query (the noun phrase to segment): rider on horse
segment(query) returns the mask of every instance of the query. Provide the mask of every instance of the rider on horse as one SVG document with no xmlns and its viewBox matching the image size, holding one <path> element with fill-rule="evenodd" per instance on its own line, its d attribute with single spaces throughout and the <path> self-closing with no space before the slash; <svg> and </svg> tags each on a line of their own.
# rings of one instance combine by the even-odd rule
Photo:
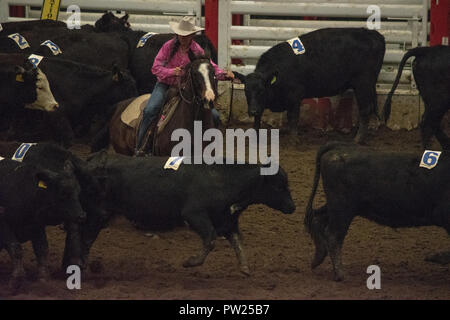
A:
<svg viewBox="0 0 450 320">
<path fill-rule="evenodd" d="M 170 27 L 177 36 L 166 42 L 159 51 L 155 59 L 151 70 L 158 80 L 154 88 L 150 98 L 143 112 L 143 118 L 138 132 L 136 153 L 142 153 L 143 146 L 142 145 L 145 135 L 153 121 L 158 115 L 166 100 L 166 93 L 170 86 L 177 85 L 179 78 L 182 74 L 182 68 L 190 62 L 197 56 L 204 55 L 204 51 L 200 45 L 192 40 L 195 33 L 205 29 L 195 26 L 195 18 L 186 16 L 179 22 L 169 22 Z M 216 78 L 219 80 L 225 80 L 234 79 L 234 74 L 230 71 L 224 71 L 211 61 L 210 61 L 215 71 Z M 215 109 L 211 109 L 215 120 L 219 120 L 219 112 Z"/>
</svg>

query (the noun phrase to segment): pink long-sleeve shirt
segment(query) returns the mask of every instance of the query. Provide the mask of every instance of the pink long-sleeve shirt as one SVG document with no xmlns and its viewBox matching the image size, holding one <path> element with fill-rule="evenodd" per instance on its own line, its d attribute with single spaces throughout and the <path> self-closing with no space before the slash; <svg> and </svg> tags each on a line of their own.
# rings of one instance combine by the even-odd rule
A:
<svg viewBox="0 0 450 320">
<path fill-rule="evenodd" d="M 175 39 L 171 39 L 164 44 L 159 51 L 154 61 L 152 68 L 152 73 L 156 76 L 158 81 L 170 85 L 176 85 L 179 77 L 173 74 L 173 69 L 176 67 L 183 67 L 190 62 L 189 57 L 187 52 L 183 53 L 179 50 L 176 52 L 170 61 L 168 61 L 173 43 L 174 43 Z M 190 47 L 191 51 L 197 56 L 204 55 L 204 49 L 192 39 Z M 211 63 L 215 71 L 215 74 L 218 80 L 225 80 L 227 73 L 210 60 Z"/>
</svg>

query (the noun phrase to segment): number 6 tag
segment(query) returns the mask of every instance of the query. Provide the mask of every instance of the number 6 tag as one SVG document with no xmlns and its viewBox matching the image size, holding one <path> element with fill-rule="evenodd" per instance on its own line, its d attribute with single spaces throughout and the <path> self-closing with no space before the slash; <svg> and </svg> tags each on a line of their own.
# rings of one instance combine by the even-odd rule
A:
<svg viewBox="0 0 450 320">
<path fill-rule="evenodd" d="M 306 50 L 298 36 L 294 38 L 289 40 L 285 41 L 288 42 L 292 48 L 293 52 L 297 55 L 300 54 L 304 54 Z"/>
<path fill-rule="evenodd" d="M 425 167 L 423 168 L 431 169 L 435 167 L 438 163 L 439 158 L 442 152 L 438 151 L 425 150 L 422 157 L 420 164 L 420 167 Z"/>
</svg>

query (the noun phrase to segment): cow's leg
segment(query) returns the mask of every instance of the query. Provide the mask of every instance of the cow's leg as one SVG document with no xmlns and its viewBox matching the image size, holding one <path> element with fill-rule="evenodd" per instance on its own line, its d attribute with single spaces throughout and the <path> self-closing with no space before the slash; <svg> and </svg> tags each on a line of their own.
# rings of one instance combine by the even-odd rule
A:
<svg viewBox="0 0 450 320">
<path fill-rule="evenodd" d="M 311 264 L 311 268 L 313 269 L 320 265 L 324 260 L 328 253 L 327 248 L 327 243 L 325 239 L 325 230 L 328 223 L 327 206 L 325 205 L 320 208 L 315 210 L 314 210 L 312 223 L 311 230 L 311 235 L 313 239 L 315 246 L 315 254 L 313 260 Z"/>
<path fill-rule="evenodd" d="M 70 265 L 77 265 L 81 267 L 83 266 L 81 259 L 81 234 L 80 229 L 78 224 L 74 223 L 67 223 L 64 225 L 66 232 L 66 238 L 64 255 L 63 260 L 63 269 L 66 269 Z"/>
<path fill-rule="evenodd" d="M 435 135 L 440 144 L 444 151 L 445 150 L 450 150 L 450 140 L 449 138 L 443 130 L 441 125 L 442 121 L 442 119 L 448 110 L 448 109 L 450 109 L 445 106 L 433 110 L 434 115 L 431 126 L 434 126 L 435 131 Z"/>
<path fill-rule="evenodd" d="M 300 106 L 296 105 L 292 107 L 287 111 L 288 123 L 288 125 L 289 135 L 293 136 L 297 136 L 298 134 L 298 124 L 300 112 Z"/>
<path fill-rule="evenodd" d="M 253 126 L 255 130 L 259 130 L 261 125 L 262 112 L 261 114 L 257 115 L 254 116 L 254 124 Z"/>
<path fill-rule="evenodd" d="M 0 222 L 0 237 L 11 259 L 13 266 L 13 270 L 9 285 L 10 288 L 15 291 L 15 290 L 19 289 L 25 277 L 25 271 L 23 265 L 22 248 L 13 231 L 4 223 Z"/>
<path fill-rule="evenodd" d="M 370 115 L 376 110 L 377 104 L 377 98 L 376 89 L 375 85 L 371 84 L 365 85 L 366 81 L 361 80 L 354 88 L 355 96 L 358 104 L 359 114 L 359 125 L 357 134 L 354 139 L 356 143 L 361 144 L 365 144 L 367 139 L 368 131 L 368 127 Z"/>
<path fill-rule="evenodd" d="M 38 265 L 38 278 L 41 280 L 48 280 L 49 276 L 48 263 L 48 244 L 46 234 L 44 228 L 39 228 L 35 234 L 32 240 L 32 244 L 35 255 L 37 259 Z"/>
<path fill-rule="evenodd" d="M 352 215 L 349 215 L 347 209 L 340 211 L 332 210 L 328 209 L 328 217 L 329 221 L 328 225 L 325 230 L 325 237 L 327 249 L 332 262 L 334 273 L 334 277 L 335 281 L 342 281 L 344 277 L 341 258 L 341 252 L 344 240 L 353 217 Z"/>
<path fill-rule="evenodd" d="M 250 271 L 248 265 L 248 261 L 242 245 L 242 239 L 237 226 L 234 231 L 229 235 L 228 234 L 227 238 L 235 252 L 239 263 L 240 269 L 240 271 L 244 274 L 248 276 L 250 275 Z"/>
<path fill-rule="evenodd" d="M 199 210 L 187 210 L 185 209 L 182 214 L 182 216 L 189 225 L 201 238 L 203 243 L 202 247 L 200 251 L 197 255 L 192 256 L 185 261 L 183 265 L 185 267 L 192 267 L 202 265 L 210 251 L 214 249 L 214 241 L 216 238 L 216 233 L 214 228 L 206 212 Z"/>
</svg>

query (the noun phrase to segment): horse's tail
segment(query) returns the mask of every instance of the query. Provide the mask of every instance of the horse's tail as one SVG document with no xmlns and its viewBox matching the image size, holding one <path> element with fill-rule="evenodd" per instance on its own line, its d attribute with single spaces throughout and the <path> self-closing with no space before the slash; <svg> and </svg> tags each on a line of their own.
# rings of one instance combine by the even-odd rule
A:
<svg viewBox="0 0 450 320">
<path fill-rule="evenodd" d="M 91 147 L 91 153 L 100 151 L 101 150 L 108 147 L 109 143 L 109 126 L 107 123 L 94 137 L 90 145 Z"/>
</svg>

